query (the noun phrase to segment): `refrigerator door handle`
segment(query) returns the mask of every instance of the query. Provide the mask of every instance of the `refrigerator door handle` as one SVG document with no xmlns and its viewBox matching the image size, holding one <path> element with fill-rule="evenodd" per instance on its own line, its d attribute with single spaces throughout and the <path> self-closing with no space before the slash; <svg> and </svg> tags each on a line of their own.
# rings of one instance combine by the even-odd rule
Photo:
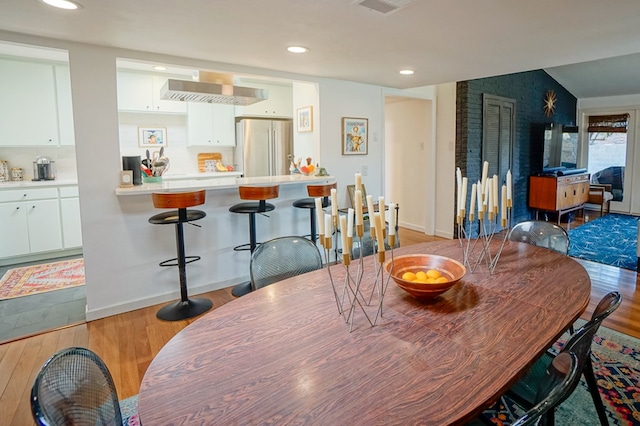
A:
<svg viewBox="0 0 640 426">
<path fill-rule="evenodd" d="M 275 167 L 274 163 L 275 161 L 276 138 L 276 133 L 274 129 L 271 129 L 270 134 L 269 141 L 270 139 L 270 147 L 269 156 L 270 154 L 269 163 L 269 175 L 272 176 L 274 175 Z"/>
</svg>

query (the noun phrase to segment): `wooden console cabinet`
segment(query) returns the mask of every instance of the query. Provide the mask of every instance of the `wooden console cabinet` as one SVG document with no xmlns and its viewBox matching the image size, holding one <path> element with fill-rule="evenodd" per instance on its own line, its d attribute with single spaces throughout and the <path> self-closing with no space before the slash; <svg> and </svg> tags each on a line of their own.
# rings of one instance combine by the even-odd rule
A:
<svg viewBox="0 0 640 426">
<path fill-rule="evenodd" d="M 529 201 L 529 207 L 536 210 L 536 219 L 538 219 L 538 213 L 542 211 L 557 212 L 557 223 L 560 224 L 560 220 L 562 215 L 575 210 L 583 209 L 589 197 L 589 185 L 590 175 L 587 173 L 563 176 L 530 176 Z"/>
</svg>

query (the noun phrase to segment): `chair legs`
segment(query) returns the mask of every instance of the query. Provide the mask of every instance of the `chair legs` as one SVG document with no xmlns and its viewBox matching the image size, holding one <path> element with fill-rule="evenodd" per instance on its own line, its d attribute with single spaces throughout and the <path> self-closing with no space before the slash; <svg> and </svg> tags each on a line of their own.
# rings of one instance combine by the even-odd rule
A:
<svg viewBox="0 0 640 426">
<path fill-rule="evenodd" d="M 255 250 L 257 245 L 256 238 L 256 232 L 255 213 L 250 213 L 249 216 L 250 241 L 249 245 L 249 249 L 252 254 Z M 249 281 L 236 285 L 232 290 L 232 295 L 236 297 L 240 297 L 249 293 L 252 291 L 251 282 Z"/>
<path fill-rule="evenodd" d="M 188 298 L 186 271 L 187 258 L 185 255 L 184 236 L 183 223 L 179 221 L 176 225 L 177 262 L 179 273 L 181 300 L 165 306 L 158 311 L 156 315 L 159 319 L 170 321 L 176 321 L 194 317 L 208 311 L 212 306 L 211 300 L 205 298 L 191 299 Z"/>
<path fill-rule="evenodd" d="M 592 364 L 590 361 L 585 367 L 584 372 L 584 376 L 586 381 L 598 415 L 601 425 L 608 426 L 608 422 L 604 405 L 601 398 L 593 370 Z"/>
</svg>

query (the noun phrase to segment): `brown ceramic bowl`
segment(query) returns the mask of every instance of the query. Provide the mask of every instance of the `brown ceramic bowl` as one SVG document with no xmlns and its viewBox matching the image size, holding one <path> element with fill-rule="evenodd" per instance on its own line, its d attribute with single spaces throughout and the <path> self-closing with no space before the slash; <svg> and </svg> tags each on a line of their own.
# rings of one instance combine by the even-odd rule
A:
<svg viewBox="0 0 640 426">
<path fill-rule="evenodd" d="M 432 299 L 448 290 L 466 274 L 466 268 L 458 261 L 442 256 L 430 254 L 413 254 L 409 255 L 397 256 L 392 260 L 387 261 L 384 266 L 386 271 L 389 273 L 398 286 L 417 299 L 424 300 Z M 430 269 L 434 269 L 440 272 L 442 276 L 448 278 L 448 281 L 444 283 L 421 283 L 409 281 L 402 279 L 402 275 L 406 272 L 411 272 L 426 271 Z"/>
</svg>

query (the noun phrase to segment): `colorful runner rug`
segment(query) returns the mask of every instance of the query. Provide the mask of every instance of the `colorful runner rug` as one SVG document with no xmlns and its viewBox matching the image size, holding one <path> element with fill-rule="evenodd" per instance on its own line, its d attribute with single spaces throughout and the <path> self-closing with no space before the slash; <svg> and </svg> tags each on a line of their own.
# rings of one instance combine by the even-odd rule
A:
<svg viewBox="0 0 640 426">
<path fill-rule="evenodd" d="M 36 265 L 11 269 L 7 271 L 0 281 L 0 300 L 9 299 L 17 297 L 30 295 L 77 286 L 85 284 L 84 265 L 83 258 Z"/>
</svg>

